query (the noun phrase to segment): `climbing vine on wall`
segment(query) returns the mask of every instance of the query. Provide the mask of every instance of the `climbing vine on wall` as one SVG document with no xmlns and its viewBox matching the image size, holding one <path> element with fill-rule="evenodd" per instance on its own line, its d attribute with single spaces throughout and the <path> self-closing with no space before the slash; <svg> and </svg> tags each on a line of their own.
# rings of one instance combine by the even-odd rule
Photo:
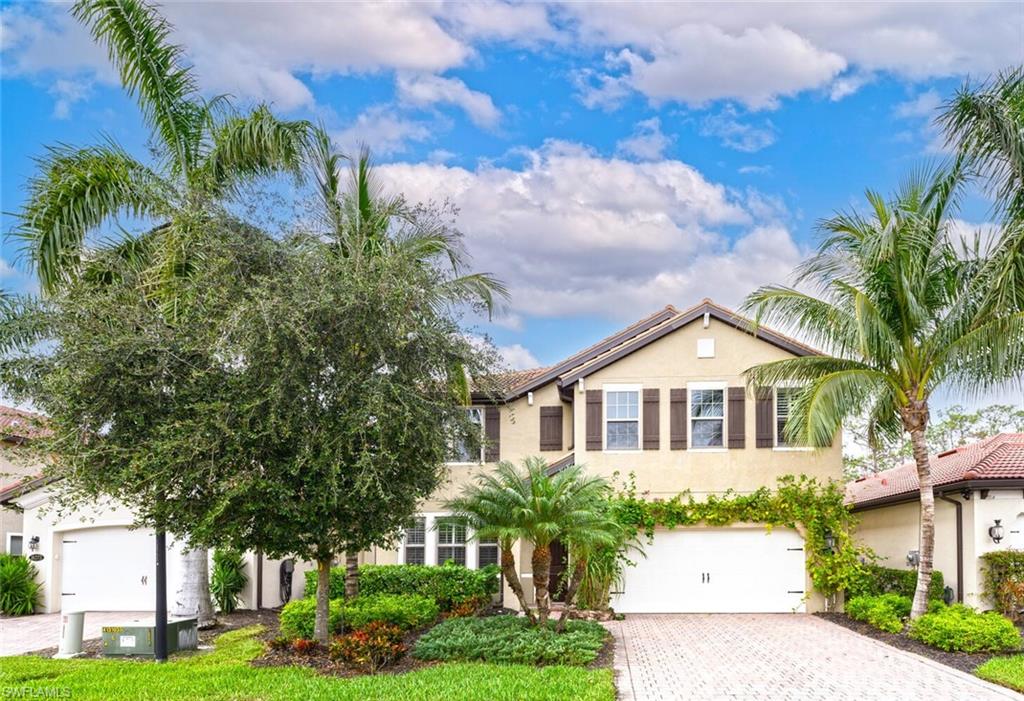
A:
<svg viewBox="0 0 1024 701">
<path fill-rule="evenodd" d="M 635 480 L 631 474 L 626 486 L 615 497 L 613 507 L 616 519 L 636 535 L 653 539 L 656 526 L 668 528 L 701 524 L 712 526 L 723 526 L 735 523 L 764 523 L 769 530 L 773 527 L 803 527 L 807 568 L 816 590 L 827 596 L 845 589 L 865 573 L 864 562 L 873 562 L 874 554 L 868 549 L 855 543 L 852 532 L 857 520 L 843 502 L 843 493 L 836 483 L 823 483 L 804 475 L 779 477 L 775 490 L 763 487 L 751 493 L 741 494 L 730 491 L 698 501 L 687 491 L 667 500 L 648 501 L 636 491 Z M 832 548 L 827 543 L 827 535 L 832 537 Z"/>
</svg>

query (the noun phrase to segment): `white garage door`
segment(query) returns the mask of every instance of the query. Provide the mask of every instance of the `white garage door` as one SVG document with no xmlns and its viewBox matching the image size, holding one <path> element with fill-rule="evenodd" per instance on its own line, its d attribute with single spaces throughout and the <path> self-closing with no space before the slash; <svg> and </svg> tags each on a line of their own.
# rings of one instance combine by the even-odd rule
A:
<svg viewBox="0 0 1024 701">
<path fill-rule="evenodd" d="M 153 610 L 155 606 L 155 544 L 152 530 L 130 530 L 124 527 L 101 527 L 64 532 L 62 539 L 62 610 L 66 612 L 75 611 L 138 611 Z"/>
<path fill-rule="evenodd" d="M 645 556 L 630 557 L 637 563 L 634 567 L 627 567 L 621 592 L 613 601 L 614 608 L 622 613 L 749 612 L 791 612 L 804 610 L 805 562 L 802 536 L 790 529 L 775 529 L 770 534 L 762 528 L 745 529 L 681 529 L 656 531 L 652 544 L 644 544 Z"/>
</svg>

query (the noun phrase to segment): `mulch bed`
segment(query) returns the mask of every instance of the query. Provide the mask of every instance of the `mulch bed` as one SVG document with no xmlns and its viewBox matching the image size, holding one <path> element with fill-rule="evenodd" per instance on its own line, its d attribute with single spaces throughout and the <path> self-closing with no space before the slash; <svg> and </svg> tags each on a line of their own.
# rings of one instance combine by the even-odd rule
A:
<svg viewBox="0 0 1024 701">
<path fill-rule="evenodd" d="M 821 612 L 814 615 L 863 635 L 895 647 L 927 658 L 971 675 L 978 666 L 995 657 L 1008 656 L 1005 654 L 948 652 L 935 648 L 901 634 L 895 634 L 882 631 L 865 622 L 854 620 L 843 613 L 829 612 Z"/>
</svg>

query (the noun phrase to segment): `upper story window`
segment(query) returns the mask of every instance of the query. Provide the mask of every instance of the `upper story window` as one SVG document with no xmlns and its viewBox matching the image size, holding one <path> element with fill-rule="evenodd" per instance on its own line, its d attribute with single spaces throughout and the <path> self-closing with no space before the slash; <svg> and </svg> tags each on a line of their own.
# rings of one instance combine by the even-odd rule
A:
<svg viewBox="0 0 1024 701">
<path fill-rule="evenodd" d="M 792 447 L 800 445 L 788 440 L 785 435 L 785 428 L 790 416 L 792 401 L 797 391 L 797 388 L 791 388 L 781 387 L 776 389 L 775 402 L 776 446 L 781 447 Z"/>
<path fill-rule="evenodd" d="M 466 409 L 468 419 L 476 428 L 476 435 L 456 438 L 451 451 L 450 462 L 457 463 L 482 463 L 484 459 L 483 420 L 483 409 L 474 407 Z"/>
<path fill-rule="evenodd" d="M 437 562 L 440 565 L 450 560 L 456 564 L 466 566 L 466 551 L 467 529 L 465 525 L 450 521 L 440 521 L 438 525 L 438 539 Z"/>
<path fill-rule="evenodd" d="M 426 521 L 425 517 L 414 517 L 410 525 L 405 529 L 404 540 L 404 560 L 405 564 L 414 565 L 425 565 Z"/>
<path fill-rule="evenodd" d="M 691 440 L 689 445 L 693 448 L 724 448 L 725 404 L 724 398 L 725 387 L 711 388 L 690 388 L 689 415 Z"/>
<path fill-rule="evenodd" d="M 497 538 L 480 538 L 478 542 L 478 568 L 482 568 L 488 565 L 495 565 L 499 564 L 499 548 Z"/>
<path fill-rule="evenodd" d="M 606 434 L 606 440 L 605 444 L 608 450 L 639 450 L 639 388 L 616 387 L 618 388 L 605 390 Z"/>
</svg>

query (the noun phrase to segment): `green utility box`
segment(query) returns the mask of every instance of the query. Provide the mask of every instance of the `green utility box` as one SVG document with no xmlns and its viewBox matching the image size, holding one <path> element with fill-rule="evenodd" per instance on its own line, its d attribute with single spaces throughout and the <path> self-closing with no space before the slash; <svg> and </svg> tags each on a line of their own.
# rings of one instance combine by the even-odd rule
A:
<svg viewBox="0 0 1024 701">
<path fill-rule="evenodd" d="M 151 619 L 131 622 L 123 626 L 106 626 L 102 628 L 102 651 L 105 656 L 154 656 L 155 621 Z M 198 649 L 197 618 L 167 620 L 167 650 L 169 654 L 177 651 Z"/>
</svg>

